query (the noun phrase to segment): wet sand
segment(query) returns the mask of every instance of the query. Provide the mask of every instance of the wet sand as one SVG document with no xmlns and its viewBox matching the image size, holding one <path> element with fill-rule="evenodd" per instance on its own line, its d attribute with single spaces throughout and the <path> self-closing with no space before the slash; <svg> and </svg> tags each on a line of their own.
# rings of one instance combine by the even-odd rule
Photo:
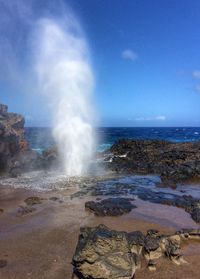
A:
<svg viewBox="0 0 200 279">
<path fill-rule="evenodd" d="M 191 228 L 198 227 L 196 223 L 191 219 L 190 215 L 182 209 L 164 205 L 154 204 L 139 200 L 133 201 L 138 207 L 128 214 L 120 217 L 95 217 L 92 212 L 85 211 L 84 205 L 86 200 L 96 199 L 98 197 L 70 198 L 70 194 L 78 191 L 76 187 L 69 190 L 58 191 L 40 192 L 22 189 L 14 189 L 9 186 L 0 187 L 0 206 L 4 211 L 0 216 L 0 260 L 7 260 L 7 266 L 0 269 L 0 278 L 3 279 L 72 279 L 72 267 L 71 262 L 77 243 L 80 226 L 95 226 L 102 223 L 113 229 L 127 231 L 140 230 L 144 232 L 149 229 L 157 229 L 164 233 L 168 233 L 173 232 L 184 227 Z M 143 263 L 142 269 L 137 271 L 135 278 L 141 279 L 152 278 L 174 279 L 183 278 L 187 279 L 194 278 L 199 278 L 200 268 L 199 264 L 200 258 L 200 243 L 190 242 L 182 248 L 182 252 L 189 264 L 177 266 L 168 260 L 162 259 L 158 261 L 157 269 L 154 273 L 147 270 L 145 263 Z M 18 215 L 18 209 L 20 205 L 25 205 L 24 199 L 31 196 L 38 196 L 44 198 L 41 204 L 35 205 L 36 211 L 23 216 Z M 59 197 L 57 201 L 49 200 L 50 197 Z"/>
</svg>

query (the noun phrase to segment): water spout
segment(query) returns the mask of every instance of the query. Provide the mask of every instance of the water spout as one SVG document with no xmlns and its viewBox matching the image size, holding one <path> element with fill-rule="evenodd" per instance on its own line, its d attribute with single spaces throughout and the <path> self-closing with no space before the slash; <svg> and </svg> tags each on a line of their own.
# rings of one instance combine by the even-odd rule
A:
<svg viewBox="0 0 200 279">
<path fill-rule="evenodd" d="M 53 107 L 53 134 L 58 145 L 64 168 L 67 175 L 81 175 L 87 172 L 92 158 L 94 143 L 94 139 L 92 126 L 91 97 L 94 81 L 87 44 L 80 27 L 74 18 L 69 18 L 61 24 L 51 19 L 43 19 L 38 22 L 36 32 L 34 37 L 37 43 L 36 70 L 42 91 L 47 95 Z"/>
</svg>

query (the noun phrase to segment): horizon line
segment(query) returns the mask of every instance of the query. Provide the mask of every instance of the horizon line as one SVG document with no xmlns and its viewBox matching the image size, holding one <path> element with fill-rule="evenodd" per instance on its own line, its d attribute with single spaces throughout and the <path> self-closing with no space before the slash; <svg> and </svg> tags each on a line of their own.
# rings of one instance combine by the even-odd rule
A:
<svg viewBox="0 0 200 279">
<path fill-rule="evenodd" d="M 150 129 L 159 128 L 200 128 L 200 126 L 95 126 L 92 128 L 152 128 Z M 51 126 L 26 126 L 23 128 L 49 128 L 53 129 L 53 127 Z"/>
</svg>

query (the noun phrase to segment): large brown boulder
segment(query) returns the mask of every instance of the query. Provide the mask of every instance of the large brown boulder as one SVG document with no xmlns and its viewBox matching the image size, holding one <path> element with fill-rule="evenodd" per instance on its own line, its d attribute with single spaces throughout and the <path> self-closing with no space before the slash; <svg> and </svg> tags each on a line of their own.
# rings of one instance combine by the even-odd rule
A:
<svg viewBox="0 0 200 279">
<path fill-rule="evenodd" d="M 73 263 L 75 267 L 75 273 L 81 277 L 79 278 L 108 279 L 132 279 L 134 275 L 135 271 L 135 263 L 134 256 L 131 252 L 130 246 L 126 237 L 126 233 L 109 230 L 108 228 L 103 225 L 99 225 L 98 227 L 94 228 L 82 228 L 75 254 L 73 258 Z"/>
<path fill-rule="evenodd" d="M 30 149 L 28 143 L 25 138 L 25 130 L 24 128 L 25 120 L 23 116 L 15 113 L 9 113 L 7 105 L 0 104 L 0 173 L 3 174 L 5 173 L 15 177 L 23 172 L 38 169 L 44 168 L 44 158 L 34 151 Z"/>
<path fill-rule="evenodd" d="M 181 254 L 181 246 L 183 242 L 187 243 L 190 239 L 198 241 L 200 240 L 200 229 L 185 229 L 169 235 L 160 234 L 157 230 L 148 230 L 146 235 L 139 231 L 134 231 L 129 233 L 112 230 L 102 224 L 94 228 L 86 227 L 81 229 L 81 231 L 75 253 L 72 263 L 74 267 L 74 273 L 81 279 L 133 279 L 135 274 L 141 267 L 141 262 L 146 263 L 146 265 L 150 271 L 155 271 L 159 259 L 165 257 L 172 261 L 174 264 L 181 265 L 186 262 Z"/>
<path fill-rule="evenodd" d="M 18 114 L 14 113 L 9 113 L 7 110 L 7 106 L 5 105 L 0 104 L 0 170 L 1 172 L 7 170 L 9 167 L 10 161 L 12 157 L 19 153 L 22 149 L 23 150 L 27 149 L 28 145 L 25 139 L 24 128 L 24 124 L 25 122 L 24 117 Z"/>
</svg>

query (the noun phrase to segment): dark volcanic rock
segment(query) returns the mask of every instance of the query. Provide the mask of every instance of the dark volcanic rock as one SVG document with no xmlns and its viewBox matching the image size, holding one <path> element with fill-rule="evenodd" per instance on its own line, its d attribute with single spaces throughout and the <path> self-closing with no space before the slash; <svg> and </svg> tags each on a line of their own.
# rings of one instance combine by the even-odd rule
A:
<svg viewBox="0 0 200 279">
<path fill-rule="evenodd" d="M 18 177 L 21 173 L 34 170 L 49 169 L 56 166 L 58 162 L 58 153 L 56 147 L 47 150 L 41 155 L 34 151 L 30 149 L 29 145 L 25 138 L 25 134 L 24 125 L 25 121 L 23 116 L 15 113 L 7 113 L 7 106 L 0 104 L 0 173 L 6 173 L 13 177 Z"/>
<path fill-rule="evenodd" d="M 25 138 L 25 134 L 24 125 L 25 121 L 23 116 L 15 113 L 7 113 L 7 106 L 0 104 L 0 173 L 8 173 L 12 177 L 16 177 L 23 172 L 43 168 L 44 163 L 44 159 L 36 152 L 30 149 L 28 143 Z"/>
<path fill-rule="evenodd" d="M 50 197 L 49 200 L 54 201 L 59 201 L 59 198 L 57 197 Z"/>
<path fill-rule="evenodd" d="M 178 242 L 174 240 L 168 239 L 167 241 L 165 254 L 169 257 L 172 256 L 176 256 L 180 255 L 180 246 Z"/>
<path fill-rule="evenodd" d="M 9 168 L 9 173 L 11 177 L 16 177 L 22 173 L 22 172 L 26 172 L 34 170 L 39 170 L 44 169 L 44 160 L 41 155 L 40 155 L 36 152 L 32 150 L 24 150 L 26 151 L 21 150 L 20 152 L 16 154 L 10 159 Z"/>
<path fill-rule="evenodd" d="M 18 211 L 18 215 L 22 216 L 25 215 L 26 215 L 35 211 L 37 210 L 33 207 L 31 206 L 19 206 Z"/>
<path fill-rule="evenodd" d="M 75 254 L 73 258 L 74 271 L 80 278 L 107 279 L 115 279 L 119 278 L 128 279 L 132 279 L 135 272 L 135 265 L 134 258 L 132 254 L 126 237 L 126 233 L 109 230 L 108 228 L 103 225 L 99 225 L 98 227 L 94 228 L 82 228 Z"/>
<path fill-rule="evenodd" d="M 154 251 L 158 249 L 160 245 L 160 236 L 159 238 L 158 233 L 157 231 L 153 231 L 151 230 L 147 232 L 147 236 L 145 237 L 144 246 L 145 250 L 149 252 L 152 251 Z"/>
<path fill-rule="evenodd" d="M 41 204 L 43 200 L 42 198 L 34 196 L 35 197 L 29 197 L 23 201 L 25 202 L 25 203 L 30 206 L 38 204 Z"/>
<path fill-rule="evenodd" d="M 134 208 L 136 208 L 136 206 L 131 203 L 130 199 L 124 198 L 108 198 L 110 199 L 106 199 L 99 202 L 90 201 L 85 203 L 85 208 L 88 209 L 89 209 L 95 213 L 95 215 L 100 216 L 119 216 L 125 214 L 129 212 Z"/>
<path fill-rule="evenodd" d="M 81 279 L 132 279 L 136 271 L 141 267 L 142 257 L 146 262 L 149 270 L 155 271 L 157 260 L 162 257 L 166 257 L 174 263 L 178 265 L 186 263 L 180 253 L 181 243 L 191 238 L 192 239 L 200 240 L 200 230 L 186 229 L 171 235 L 160 235 L 158 231 L 153 230 L 149 230 L 146 235 L 138 231 L 128 233 L 111 230 L 102 224 L 97 227 L 93 228 L 86 227 L 81 229 L 81 231 L 75 253 L 72 263 L 74 267 L 74 273 Z"/>
<path fill-rule="evenodd" d="M 198 207 L 197 207 L 193 209 L 191 213 L 191 216 L 194 221 L 198 223 L 200 223 L 200 208 Z"/>
<path fill-rule="evenodd" d="M 7 266 L 7 261 L 5 260 L 0 259 L 0 268 L 3 268 Z"/>
<path fill-rule="evenodd" d="M 21 115 L 13 113 L 8 113 L 7 110 L 7 106 L 0 104 L 0 170 L 1 172 L 7 170 L 9 167 L 10 161 L 13 156 L 19 153 L 22 149 L 26 149 L 27 142 L 26 141 L 24 135 L 24 119 Z"/>
<path fill-rule="evenodd" d="M 132 247 L 132 245 L 137 245 L 144 246 L 145 240 L 145 236 L 142 232 L 138 231 L 133 231 L 135 232 L 128 233 L 127 236 L 129 243 Z"/>
<path fill-rule="evenodd" d="M 107 151 L 108 154 L 113 154 L 110 160 L 105 163 L 111 170 L 124 173 L 140 173 L 144 174 L 153 173 L 160 174 L 161 178 L 164 183 L 173 184 L 188 181 L 195 179 L 200 179 L 200 142 L 174 143 L 158 140 L 125 140 L 120 140 L 112 146 L 110 150 Z"/>
<path fill-rule="evenodd" d="M 179 195 L 171 193 L 167 193 L 159 191 L 160 192 L 154 190 L 149 187 L 141 187 L 137 185 L 125 183 L 117 183 L 109 181 L 105 182 L 102 182 L 95 185 L 90 186 L 84 190 L 81 190 L 73 194 L 70 198 L 86 196 L 89 192 L 93 196 L 117 196 L 119 200 L 121 196 L 136 196 L 142 200 L 147 201 L 158 204 L 162 204 L 182 208 L 189 213 L 195 222 L 200 223 L 199 215 L 200 209 L 200 199 L 197 199 L 189 195 Z M 100 202 L 90 202 L 86 203 L 86 208 L 95 211 L 102 216 L 108 215 L 113 213 L 113 217 L 115 212 L 123 212 L 117 209 L 110 204 L 110 199 L 108 199 L 109 202 L 103 200 L 103 204 Z M 131 198 L 122 198 L 131 201 Z M 146 185 L 151 185 L 151 183 L 146 183 Z M 142 180 L 141 183 L 145 183 Z M 117 205 L 117 199 L 116 202 Z M 125 204 L 126 207 L 126 201 Z"/>
</svg>

